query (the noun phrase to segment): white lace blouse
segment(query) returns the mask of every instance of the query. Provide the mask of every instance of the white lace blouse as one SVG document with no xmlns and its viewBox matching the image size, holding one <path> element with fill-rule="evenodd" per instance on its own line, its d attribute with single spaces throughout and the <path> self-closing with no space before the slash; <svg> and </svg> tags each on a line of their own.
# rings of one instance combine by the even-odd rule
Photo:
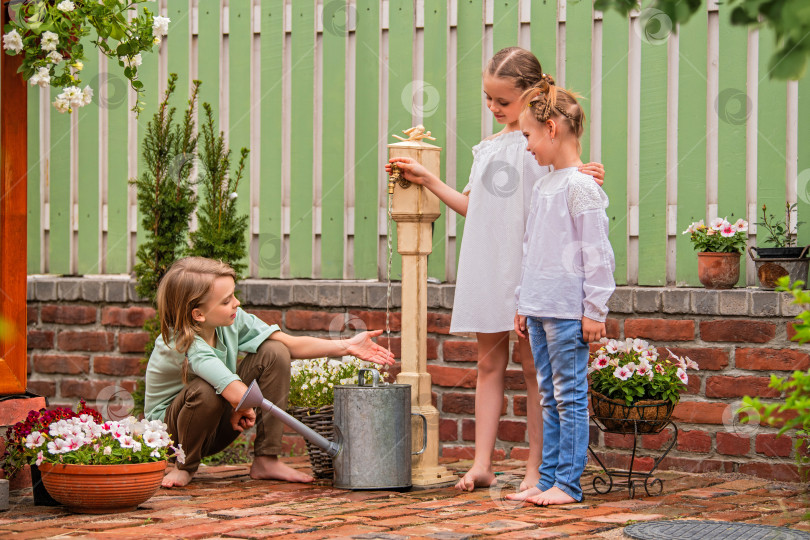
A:
<svg viewBox="0 0 810 540">
<path fill-rule="evenodd" d="M 615 264 L 613 252 L 608 239 L 607 194 L 594 182 L 592 177 L 578 172 L 576 166 L 551 172 L 536 183 L 532 193 L 530 210 L 523 242 L 523 258 L 520 284 L 516 289 L 517 312 L 522 315 L 566 319 L 580 319 L 583 315 L 602 323 L 607 317 L 607 302 L 615 287 L 613 275 Z"/>
</svg>

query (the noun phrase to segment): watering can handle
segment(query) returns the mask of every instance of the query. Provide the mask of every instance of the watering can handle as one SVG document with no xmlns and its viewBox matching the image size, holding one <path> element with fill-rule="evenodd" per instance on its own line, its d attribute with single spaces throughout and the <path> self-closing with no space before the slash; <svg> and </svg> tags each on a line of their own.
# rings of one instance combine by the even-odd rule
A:
<svg viewBox="0 0 810 540">
<path fill-rule="evenodd" d="M 754 246 L 749 246 L 748 250 L 752 260 L 757 261 L 759 260 L 758 255 L 758 251 L 756 247 Z"/>
<path fill-rule="evenodd" d="M 412 452 L 412 455 L 419 455 L 423 453 L 426 449 L 427 444 L 428 440 L 427 427 L 427 419 L 423 414 L 419 413 L 411 413 L 412 416 L 417 416 L 421 417 L 423 426 L 423 444 L 421 450 L 416 452 Z"/>
<path fill-rule="evenodd" d="M 366 380 L 365 373 L 372 373 L 372 387 L 376 387 L 379 386 L 379 382 L 380 374 L 378 370 L 371 368 L 361 368 L 358 373 L 358 386 L 366 386 Z"/>
</svg>

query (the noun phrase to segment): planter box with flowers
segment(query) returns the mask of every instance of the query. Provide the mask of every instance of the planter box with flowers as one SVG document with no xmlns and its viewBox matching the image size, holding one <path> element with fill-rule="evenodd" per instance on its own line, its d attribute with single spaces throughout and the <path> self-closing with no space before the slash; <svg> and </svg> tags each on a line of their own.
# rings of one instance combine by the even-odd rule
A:
<svg viewBox="0 0 810 540">
<path fill-rule="evenodd" d="M 591 401 L 595 417 L 610 431 L 621 433 L 654 433 L 660 431 L 668 422 L 682 390 L 688 382 L 687 369 L 698 369 L 698 364 L 687 357 L 678 357 L 667 349 L 668 356 L 661 358 L 656 348 L 639 339 L 629 339 L 621 341 L 603 339 L 601 347 L 593 353 L 589 371 Z"/>
<path fill-rule="evenodd" d="M 26 420 L 7 428 L 3 467 L 7 475 L 12 476 L 26 465 L 38 468 L 48 494 L 72 511 L 83 513 L 104 513 L 132 510 L 151 497 L 161 484 L 167 459 L 172 457 L 182 462 L 184 458 L 182 448 L 173 446 L 164 423 L 157 421 L 139 421 L 132 417 L 119 421 L 103 421 L 99 412 L 87 407 L 82 400 L 77 413 L 66 407 L 50 410 L 31 411 Z"/>
<path fill-rule="evenodd" d="M 309 360 L 294 360 L 291 365 L 291 379 L 288 403 L 288 412 L 297 419 L 329 440 L 335 440 L 334 425 L 334 389 L 336 385 L 357 383 L 359 369 L 379 369 L 378 364 L 360 360 L 355 357 L 347 356 L 341 361 L 324 358 Z M 318 479 L 332 479 L 334 474 L 332 459 L 328 454 L 310 442 L 305 441 L 314 477 Z M 380 374 L 383 384 L 390 373 L 381 370 Z"/>
<path fill-rule="evenodd" d="M 692 223 L 683 234 L 689 234 L 695 250 L 698 251 L 698 272 L 700 281 L 707 289 L 730 289 L 739 281 L 740 269 L 740 256 L 746 246 L 746 233 L 748 229 L 748 224 L 744 219 L 739 219 L 733 224 L 720 217 L 711 220 L 707 227 L 702 220 Z"/>
</svg>

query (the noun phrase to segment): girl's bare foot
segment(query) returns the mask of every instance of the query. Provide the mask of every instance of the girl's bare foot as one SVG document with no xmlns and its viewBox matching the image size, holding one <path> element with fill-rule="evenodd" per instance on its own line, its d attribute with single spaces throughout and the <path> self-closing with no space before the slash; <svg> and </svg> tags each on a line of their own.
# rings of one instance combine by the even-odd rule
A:
<svg viewBox="0 0 810 540">
<path fill-rule="evenodd" d="M 538 470 L 536 467 L 534 470 L 527 468 L 524 478 L 520 485 L 520 492 L 525 491 L 537 485 L 540 479 L 540 475 Z"/>
<path fill-rule="evenodd" d="M 526 498 L 527 501 L 540 506 L 559 505 L 574 503 L 578 502 L 559 488 L 555 486 L 543 492 L 538 495 Z"/>
<path fill-rule="evenodd" d="M 509 500 L 520 501 L 528 500 L 531 497 L 536 497 L 543 493 L 543 491 L 536 487 L 531 487 L 515 494 L 510 494 L 505 497 Z"/>
<path fill-rule="evenodd" d="M 491 470 L 481 470 L 473 467 L 461 478 L 455 486 L 455 490 L 472 492 L 475 488 L 482 487 L 489 487 L 496 483 L 496 478 L 494 474 Z"/>
<path fill-rule="evenodd" d="M 289 482 L 307 483 L 315 481 L 313 477 L 290 467 L 279 461 L 277 456 L 256 456 L 250 470 L 250 477 L 256 479 L 279 480 Z"/>
<path fill-rule="evenodd" d="M 191 480 L 194 475 L 186 471 L 175 468 L 170 468 L 164 476 L 161 486 L 165 488 L 180 487 L 186 486 Z"/>
</svg>

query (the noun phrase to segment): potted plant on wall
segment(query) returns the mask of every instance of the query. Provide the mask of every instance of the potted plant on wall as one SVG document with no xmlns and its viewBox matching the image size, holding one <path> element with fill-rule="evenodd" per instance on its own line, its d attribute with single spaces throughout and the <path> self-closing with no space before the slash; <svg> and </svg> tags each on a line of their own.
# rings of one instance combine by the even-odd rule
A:
<svg viewBox="0 0 810 540">
<path fill-rule="evenodd" d="M 668 355 L 662 358 L 656 348 L 643 340 L 629 338 L 624 341 L 610 340 L 602 338 L 601 347 L 592 353 L 588 373 L 592 408 L 595 416 L 605 426 L 606 430 L 619 433 L 654 433 L 660 431 L 668 422 L 683 389 L 688 382 L 687 369 L 698 370 L 698 364 L 687 357 L 678 357 L 667 349 Z"/>
<path fill-rule="evenodd" d="M 806 258 L 809 246 L 796 246 L 794 230 L 804 222 L 792 223 L 791 217 L 795 211 L 796 204 L 785 203 L 785 220 L 779 219 L 772 214 L 768 215 L 766 205 L 762 205 L 762 221 L 756 224 L 763 227 L 767 234 L 764 243 L 773 245 L 770 247 L 749 247 L 749 254 L 755 263 L 757 275 L 761 288 L 771 290 L 777 286 L 777 280 L 787 275 L 791 282 L 797 281 L 806 282 L 810 263 L 810 259 Z"/>
<path fill-rule="evenodd" d="M 739 281 L 740 268 L 740 256 L 746 246 L 746 233 L 748 229 L 748 224 L 744 219 L 739 219 L 733 224 L 720 217 L 711 220 L 708 226 L 701 220 L 690 225 L 683 234 L 689 234 L 694 248 L 698 253 L 698 270 L 700 282 L 708 289 L 730 289 Z"/>
</svg>

